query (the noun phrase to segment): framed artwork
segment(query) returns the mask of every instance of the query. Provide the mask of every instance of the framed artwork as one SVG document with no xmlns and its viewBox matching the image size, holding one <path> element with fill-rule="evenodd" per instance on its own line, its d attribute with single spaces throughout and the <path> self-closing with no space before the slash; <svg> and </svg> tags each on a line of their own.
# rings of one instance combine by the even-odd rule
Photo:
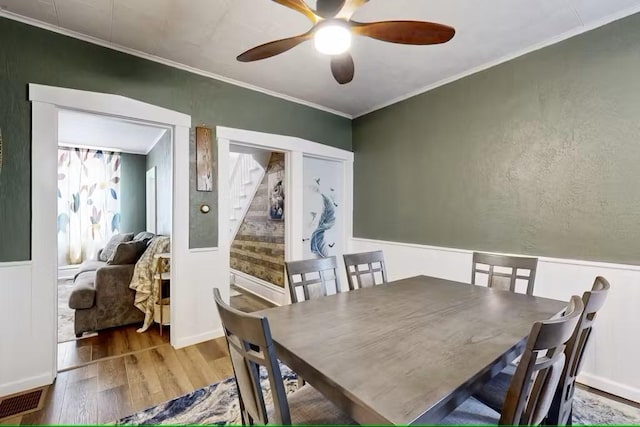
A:
<svg viewBox="0 0 640 427">
<path fill-rule="evenodd" d="M 284 220 L 284 193 L 283 176 L 282 172 L 268 174 L 269 203 L 269 219 L 279 221 Z"/>
<path fill-rule="evenodd" d="M 202 127 L 196 127 L 196 164 L 197 186 L 197 191 L 209 192 L 213 191 L 213 176 L 212 131 L 210 128 Z"/>
</svg>

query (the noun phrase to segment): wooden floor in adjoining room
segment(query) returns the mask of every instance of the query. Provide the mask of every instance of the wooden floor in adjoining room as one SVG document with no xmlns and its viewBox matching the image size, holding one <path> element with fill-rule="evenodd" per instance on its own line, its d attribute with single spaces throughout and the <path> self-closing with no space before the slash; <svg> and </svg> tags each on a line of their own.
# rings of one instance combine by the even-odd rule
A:
<svg viewBox="0 0 640 427">
<path fill-rule="evenodd" d="M 119 334 L 116 330 L 80 341 L 96 339 L 89 345 L 68 348 L 68 350 L 87 347 L 92 349 L 63 355 L 71 360 L 86 358 L 89 364 L 59 373 L 55 383 L 49 387 L 44 408 L 40 411 L 4 421 L 4 424 L 95 424 L 112 423 L 123 417 L 225 379 L 233 375 L 225 339 L 221 338 L 176 350 L 166 340 L 143 349 L 137 338 L 146 340 L 133 329 L 122 328 Z M 231 305 L 243 311 L 254 311 L 271 307 L 269 303 L 243 292 L 241 296 L 232 297 Z M 162 338 L 168 340 L 168 329 Z"/>
</svg>

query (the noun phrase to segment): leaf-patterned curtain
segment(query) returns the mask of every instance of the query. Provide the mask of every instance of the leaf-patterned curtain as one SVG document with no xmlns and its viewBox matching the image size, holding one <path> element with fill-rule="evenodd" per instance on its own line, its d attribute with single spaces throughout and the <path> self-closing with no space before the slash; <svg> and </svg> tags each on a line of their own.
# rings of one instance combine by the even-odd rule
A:
<svg viewBox="0 0 640 427">
<path fill-rule="evenodd" d="M 116 153 L 94 150 L 60 147 L 58 153 L 58 215 L 57 219 L 58 237 L 58 266 L 82 263 L 86 259 L 96 259 L 98 250 L 103 247 L 112 235 L 120 231 L 120 155 Z"/>
</svg>

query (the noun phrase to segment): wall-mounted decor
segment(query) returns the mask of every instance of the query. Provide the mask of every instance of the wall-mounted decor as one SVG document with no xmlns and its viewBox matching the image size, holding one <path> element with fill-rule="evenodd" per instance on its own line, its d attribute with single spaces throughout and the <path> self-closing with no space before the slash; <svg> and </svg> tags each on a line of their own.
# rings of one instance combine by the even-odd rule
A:
<svg viewBox="0 0 640 427">
<path fill-rule="evenodd" d="M 284 198 L 283 171 L 279 171 L 274 173 L 270 173 L 268 177 L 269 201 L 269 219 L 274 220 L 284 220 Z"/>
<path fill-rule="evenodd" d="M 196 127 L 196 164 L 197 186 L 197 191 L 209 192 L 213 191 L 213 164 L 212 131 L 211 129 L 204 127 Z"/>
<path fill-rule="evenodd" d="M 304 258 L 322 258 L 342 253 L 343 217 L 340 206 L 342 197 L 339 190 L 343 187 L 343 175 L 340 163 L 332 161 L 304 156 L 304 181 L 303 200 L 304 222 L 303 236 L 304 244 Z"/>
</svg>

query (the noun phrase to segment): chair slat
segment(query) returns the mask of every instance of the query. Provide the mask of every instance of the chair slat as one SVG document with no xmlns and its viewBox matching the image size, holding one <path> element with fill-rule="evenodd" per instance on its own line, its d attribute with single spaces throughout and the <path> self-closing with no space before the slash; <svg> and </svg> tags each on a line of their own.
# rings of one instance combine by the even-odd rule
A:
<svg viewBox="0 0 640 427">
<path fill-rule="evenodd" d="M 292 303 L 300 302 L 297 289 L 302 289 L 304 300 L 314 299 L 328 294 L 328 284 L 333 282 L 337 293 L 341 292 L 337 271 L 337 261 L 335 256 L 325 258 L 285 262 L 290 294 Z M 319 277 L 307 277 L 311 274 L 315 274 Z"/>
<path fill-rule="evenodd" d="M 488 274 L 488 287 L 499 287 L 495 278 L 505 278 L 509 279 L 508 290 L 512 292 L 516 292 L 516 284 L 517 280 L 523 280 L 527 282 L 527 286 L 526 295 L 533 295 L 533 291 L 538 260 L 537 258 L 531 257 L 507 256 L 503 255 L 474 252 L 473 256 L 472 275 L 471 284 L 477 284 L 477 274 Z M 509 273 L 495 270 L 495 267 L 507 268 L 510 269 Z M 525 270 L 529 273 L 519 273 L 519 270 Z"/>
<path fill-rule="evenodd" d="M 382 284 L 388 281 L 384 258 L 383 251 L 375 251 L 369 252 L 343 255 L 343 257 L 347 273 L 348 284 L 350 290 Z M 376 280 L 376 273 L 380 273 L 381 281 Z M 360 266 L 366 266 L 363 268 Z"/>
</svg>

